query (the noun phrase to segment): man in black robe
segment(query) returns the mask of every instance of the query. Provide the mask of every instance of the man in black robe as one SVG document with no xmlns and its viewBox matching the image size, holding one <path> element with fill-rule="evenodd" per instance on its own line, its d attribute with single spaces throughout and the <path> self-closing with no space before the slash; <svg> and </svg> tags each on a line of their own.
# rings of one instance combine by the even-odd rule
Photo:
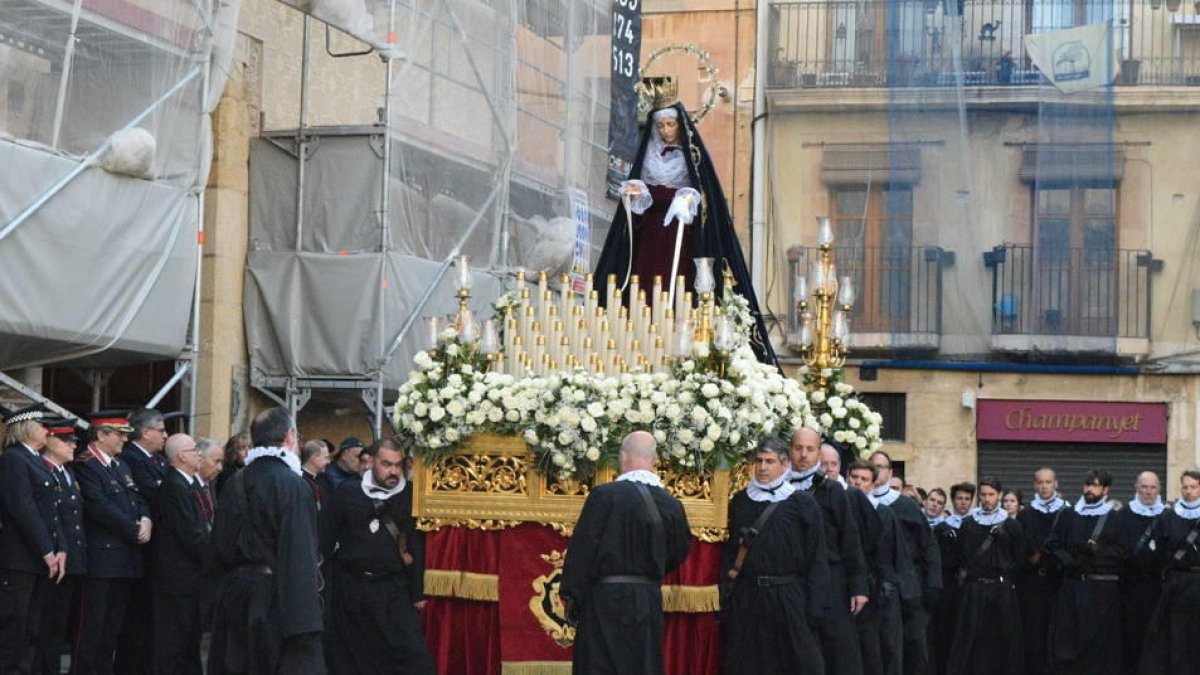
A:
<svg viewBox="0 0 1200 675">
<path fill-rule="evenodd" d="M 676 194 L 685 189 L 695 190 L 700 196 L 694 220 L 686 226 L 677 274 L 685 277 L 685 288 L 676 288 L 676 294 L 694 290 L 694 257 L 707 257 L 729 266 L 735 285 L 734 291 L 745 297 L 756 320 L 750 343 L 761 361 L 774 364 L 776 360 L 759 307 L 745 260 L 716 170 L 694 123 L 681 102 L 663 103 L 648 114 L 627 184 L 631 181 L 642 182 L 653 196 L 654 204 L 645 214 L 636 214 L 631 224 L 623 206 L 617 209 L 594 272 L 594 282 L 603 302 L 609 275 L 615 276 L 618 288 L 625 288 L 631 274 L 637 274 L 642 288 L 651 289 L 652 275 L 664 269 L 669 274 L 674 255 L 677 222 L 669 222 Z M 677 130 L 672 142 L 665 142 L 657 123 L 673 117 Z M 725 281 L 719 272 L 716 276 L 716 297 L 722 297 Z M 663 274 L 662 289 L 669 288 L 670 278 Z M 659 298 L 648 298 L 652 305 Z"/>
<path fill-rule="evenodd" d="M 210 675 L 318 675 L 325 672 L 320 636 L 323 627 L 318 584 L 317 510 L 310 489 L 300 476 L 299 447 L 294 423 L 284 408 L 272 408 L 258 415 L 251 424 L 252 448 L 246 459 L 246 467 L 235 474 L 222 488 L 211 537 L 214 572 L 219 575 L 214 603 L 213 632 L 209 664 Z"/>
<path fill-rule="evenodd" d="M 560 595 L 567 604 L 568 615 L 578 622 L 574 651 L 573 672 L 580 675 L 595 673 L 663 673 L 663 616 L 660 580 L 684 561 L 690 548 L 690 530 L 682 504 L 665 490 L 654 468 L 657 461 L 656 442 L 651 434 L 637 430 L 623 439 L 619 456 L 621 474 L 616 481 L 593 488 L 586 501 L 569 544 L 561 578 Z"/>
<path fill-rule="evenodd" d="M 202 671 L 200 651 L 201 623 L 199 593 L 210 542 L 210 525 L 206 517 L 207 503 L 196 478 L 200 460 L 195 441 L 183 433 L 170 436 L 166 441 L 163 452 L 170 468 L 158 487 L 154 507 L 156 522 L 155 535 L 151 544 L 150 577 L 153 593 L 151 602 L 153 623 L 156 629 L 152 652 L 155 672 L 172 675 L 199 675 Z"/>
<path fill-rule="evenodd" d="M 754 458 L 753 478 L 748 486 L 734 496 L 730 504 L 729 529 L 731 535 L 723 551 L 720 580 L 729 586 L 722 600 L 723 608 L 728 600 L 724 674 L 822 675 L 826 670 L 818 639 L 810 626 L 828 619 L 832 602 L 848 602 L 848 597 L 833 598 L 829 592 L 830 576 L 826 560 L 825 531 L 821 507 L 812 496 L 789 483 L 789 442 L 771 436 L 760 443 Z"/>
<path fill-rule="evenodd" d="M 890 456 L 882 451 L 875 451 L 869 459 L 878 471 L 876 486 L 871 495 L 874 502 L 890 506 L 900 526 L 905 548 L 912 562 L 912 576 L 903 575 L 899 576 L 899 591 L 902 602 L 904 671 L 905 675 L 925 675 L 929 669 L 928 635 L 929 609 L 938 605 L 942 591 L 940 552 L 922 510 L 915 500 L 904 497 L 890 486 L 892 467 Z"/>
<path fill-rule="evenodd" d="M 326 500 L 321 520 L 323 552 L 334 570 L 329 612 L 328 658 L 331 672 L 337 675 L 385 675 L 396 672 L 431 675 L 436 671 L 421 628 L 419 611 L 425 606 L 423 541 L 412 514 L 412 488 L 403 476 L 404 452 L 396 442 L 384 439 L 363 450 L 363 454 L 374 459 L 359 481 L 346 480 Z"/>
<path fill-rule="evenodd" d="M 821 440 L 816 431 L 802 427 L 792 435 L 789 453 L 791 468 L 789 479 L 793 486 L 812 495 L 822 509 L 825 528 L 826 560 L 830 575 L 832 604 L 829 615 L 816 625 L 827 673 L 831 675 L 858 675 L 862 672 L 861 651 L 858 641 L 855 618 L 868 603 L 868 577 L 858 525 L 851 511 L 850 500 L 845 489 L 838 482 L 827 479 L 820 460 Z"/>
<path fill-rule="evenodd" d="M 1052 534 L 1049 548 L 1064 567 L 1064 582 L 1057 599 L 1048 640 L 1054 672 L 1060 675 L 1100 675 L 1121 673 L 1123 667 L 1122 650 L 1123 642 L 1120 606 L 1119 575 L 1132 543 L 1126 540 L 1124 533 L 1112 517 L 1113 503 L 1107 499 L 1113 477 L 1105 470 L 1091 470 L 1085 476 L 1083 495 L 1072 511 L 1065 513 Z"/>
<path fill-rule="evenodd" d="M 1023 625 L 1023 646 L 1025 654 L 1025 672 L 1031 675 L 1048 675 L 1052 672 L 1047 643 L 1052 614 L 1062 583 L 1062 571 L 1059 559 L 1050 553 L 1048 545 L 1053 530 L 1071 509 L 1071 504 L 1058 495 L 1058 482 L 1055 471 L 1049 468 L 1041 468 L 1034 473 L 1034 496 L 1029 505 L 1018 514 L 1017 521 L 1021 524 L 1029 555 L 1018 571 L 1016 580 L 1018 599 Z"/>
<path fill-rule="evenodd" d="M 872 502 L 868 496 L 875 487 L 878 473 L 874 465 L 863 460 L 856 460 L 849 465 L 848 478 L 852 508 L 859 523 L 865 554 L 872 577 L 872 590 L 869 603 L 857 618 L 857 628 L 861 649 L 864 675 L 900 675 L 903 671 L 903 633 L 900 607 L 899 580 L 901 576 L 915 578 L 911 565 L 911 558 L 904 549 L 903 536 L 890 507 Z"/>
<path fill-rule="evenodd" d="M 1025 541 L 1019 524 L 1000 507 L 1001 485 L 995 478 L 985 477 L 979 481 L 979 507 L 962 520 L 957 538 L 959 567 L 955 584 L 960 587 L 955 627 L 945 669 L 946 673 L 970 673 L 974 675 L 1021 675 L 1024 671 L 1021 629 L 1013 572 L 1025 560 Z"/>
<path fill-rule="evenodd" d="M 932 527 L 933 536 L 938 545 L 941 561 L 942 595 L 936 606 L 932 608 L 929 623 L 929 647 L 932 672 L 937 675 L 947 672 L 946 665 L 957 625 L 961 586 L 957 580 L 963 563 L 960 552 L 961 546 L 958 539 L 962 523 L 969 517 L 975 498 L 976 486 L 968 481 L 951 485 L 951 512 Z"/>
<path fill-rule="evenodd" d="M 1172 508 L 1158 519 L 1154 536 L 1156 551 L 1166 570 L 1165 584 L 1150 622 L 1155 630 L 1148 630 L 1138 671 L 1138 675 L 1200 675 L 1200 556 L 1200 486 L 1200 470 L 1187 470 L 1181 474 L 1181 495 Z"/>
<path fill-rule="evenodd" d="M 1157 554 L 1157 542 L 1153 539 L 1155 525 L 1165 509 L 1160 493 L 1161 486 L 1158 475 L 1151 471 L 1145 471 L 1138 475 L 1135 484 L 1135 495 L 1128 505 L 1114 516 L 1125 540 L 1132 543 L 1129 555 L 1121 572 L 1120 588 L 1124 642 L 1123 648 L 1126 673 L 1135 673 L 1141 655 L 1143 642 L 1162 589 L 1163 579 L 1162 557 Z"/>
</svg>

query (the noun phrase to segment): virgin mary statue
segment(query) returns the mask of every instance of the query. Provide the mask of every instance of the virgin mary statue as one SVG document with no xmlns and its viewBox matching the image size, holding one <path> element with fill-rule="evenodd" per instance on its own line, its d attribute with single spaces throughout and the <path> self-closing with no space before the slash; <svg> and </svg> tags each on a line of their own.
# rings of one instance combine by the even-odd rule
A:
<svg viewBox="0 0 1200 675">
<path fill-rule="evenodd" d="M 672 98 L 656 100 L 657 106 L 649 112 L 629 177 L 619 188 L 632 213 L 632 223 L 628 223 L 626 209 L 618 207 L 594 273 L 594 286 L 603 294 L 609 275 L 616 275 L 618 288 L 627 288 L 630 275 L 637 275 L 642 288 L 649 288 L 654 277 L 660 277 L 665 290 L 676 275 L 685 277 L 685 288 L 675 292 L 694 291 L 694 257 L 711 257 L 719 268 L 727 265 L 735 281 L 734 291 L 747 299 L 756 324 L 750 341 L 760 361 L 777 364 L 726 201 L 711 159 L 694 124 L 683 105 Z M 678 230 L 684 228 L 677 265 L 673 268 Z M 724 277 L 716 273 L 716 297 L 723 297 Z"/>
</svg>

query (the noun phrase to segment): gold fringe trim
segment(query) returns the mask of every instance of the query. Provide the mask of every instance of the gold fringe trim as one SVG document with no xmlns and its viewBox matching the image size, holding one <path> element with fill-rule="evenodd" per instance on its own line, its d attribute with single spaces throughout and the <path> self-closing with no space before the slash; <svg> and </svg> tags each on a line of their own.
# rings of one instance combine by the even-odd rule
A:
<svg viewBox="0 0 1200 675">
<path fill-rule="evenodd" d="M 572 671 L 572 663 L 568 661 L 529 661 L 527 662 L 503 662 L 501 675 L 569 675 Z"/>
<path fill-rule="evenodd" d="M 470 600 L 498 602 L 498 577 L 495 575 L 447 570 L 426 570 L 424 578 L 424 592 L 428 596 L 460 598 Z"/>
<path fill-rule="evenodd" d="M 671 585 L 662 587 L 664 612 L 681 613 L 707 613 L 720 611 L 718 586 L 693 586 Z"/>
<path fill-rule="evenodd" d="M 495 575 L 447 570 L 426 570 L 424 588 L 426 596 L 459 598 L 469 600 L 498 602 L 498 577 Z M 717 586 L 694 586 L 671 585 L 662 587 L 664 612 L 685 613 L 706 613 L 719 611 L 719 597 Z"/>
</svg>

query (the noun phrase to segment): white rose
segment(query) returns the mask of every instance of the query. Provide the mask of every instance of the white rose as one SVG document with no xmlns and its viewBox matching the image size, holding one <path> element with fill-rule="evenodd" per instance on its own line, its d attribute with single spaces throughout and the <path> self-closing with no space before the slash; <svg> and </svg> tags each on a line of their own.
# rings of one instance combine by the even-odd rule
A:
<svg viewBox="0 0 1200 675">
<path fill-rule="evenodd" d="M 505 420 L 512 422 L 516 422 L 520 421 L 521 417 L 520 411 L 516 410 L 508 410 L 504 415 Z"/>
<path fill-rule="evenodd" d="M 557 466 L 562 467 L 566 465 L 566 457 L 562 452 L 558 451 L 554 451 L 552 454 L 552 463 Z"/>
<path fill-rule="evenodd" d="M 813 392 L 810 397 L 811 401 L 818 404 L 823 403 L 827 395 L 822 391 L 818 390 Z"/>
<path fill-rule="evenodd" d="M 720 386 L 710 382 L 704 384 L 701 388 L 701 392 L 705 397 L 710 399 L 715 398 L 720 395 Z"/>
<path fill-rule="evenodd" d="M 883 418 L 881 414 L 876 412 L 872 412 L 870 418 L 872 423 L 878 425 L 882 425 Z"/>
<path fill-rule="evenodd" d="M 504 411 L 499 408 L 493 407 L 486 414 L 487 420 L 494 423 L 497 423 L 504 419 Z"/>
<path fill-rule="evenodd" d="M 828 378 L 833 377 L 833 370 L 829 368 L 825 368 L 821 370 L 821 377 Z"/>
<path fill-rule="evenodd" d="M 580 421 L 580 426 L 583 431 L 590 433 L 596 430 L 597 424 L 594 418 L 590 416 L 585 416 Z"/>
<path fill-rule="evenodd" d="M 456 356 L 460 355 L 461 351 L 460 347 L 456 344 L 449 344 L 445 349 L 447 355 L 452 356 Z"/>
<path fill-rule="evenodd" d="M 427 351 L 420 351 L 415 355 L 413 360 L 415 365 L 422 368 L 426 368 L 433 365 L 433 360 Z"/>
<path fill-rule="evenodd" d="M 675 457 L 680 458 L 684 457 L 686 453 L 686 448 L 680 445 L 677 445 L 672 449 L 672 453 Z"/>
<path fill-rule="evenodd" d="M 572 443 L 574 439 L 574 434 L 567 431 L 562 431 L 557 435 L 557 439 L 560 445 L 566 446 Z"/>
<path fill-rule="evenodd" d="M 860 437 L 855 441 L 855 445 L 858 449 L 862 450 L 867 448 L 867 439 Z"/>
<path fill-rule="evenodd" d="M 448 442 L 457 442 L 460 438 L 460 434 L 458 430 L 452 428 L 445 431 L 445 437 Z"/>
<path fill-rule="evenodd" d="M 839 443 L 845 442 L 846 438 L 845 437 L 845 432 L 840 430 L 834 432 L 833 436 L 835 441 Z"/>
<path fill-rule="evenodd" d="M 846 441 L 852 443 L 856 442 L 859 436 L 856 432 L 850 430 L 846 430 L 844 434 Z"/>
<path fill-rule="evenodd" d="M 852 410 L 859 408 L 862 404 L 856 399 L 850 398 L 845 401 L 845 407 Z"/>
<path fill-rule="evenodd" d="M 413 407 L 412 411 L 414 415 L 420 417 L 424 417 L 428 413 L 428 409 L 427 405 L 423 402 L 417 402 Z"/>
<path fill-rule="evenodd" d="M 438 422 L 444 418 L 446 413 L 445 409 L 440 406 L 433 406 L 429 411 L 429 419 L 434 422 Z"/>
<path fill-rule="evenodd" d="M 656 429 L 653 431 L 653 435 L 657 443 L 663 443 L 666 441 L 667 435 L 665 431 L 660 429 Z"/>
<path fill-rule="evenodd" d="M 856 418 L 851 417 L 848 421 L 849 426 L 853 429 L 857 429 L 861 426 L 861 422 Z"/>
<path fill-rule="evenodd" d="M 446 411 L 453 417 L 460 417 L 465 411 L 463 404 L 458 400 L 454 400 L 447 404 Z"/>
<path fill-rule="evenodd" d="M 688 373 L 695 371 L 695 363 L 690 360 L 686 361 L 680 366 L 682 371 Z"/>
<path fill-rule="evenodd" d="M 847 410 L 843 407 L 844 408 L 837 408 L 832 410 L 833 416 L 839 419 L 845 418 L 846 414 L 847 414 Z"/>
<path fill-rule="evenodd" d="M 539 442 L 539 438 L 535 430 L 531 429 L 527 429 L 524 433 L 524 438 L 527 443 L 531 445 L 535 445 Z"/>
<path fill-rule="evenodd" d="M 424 429 L 424 424 L 420 421 L 413 421 L 410 427 L 411 431 L 415 434 L 420 434 Z"/>
<path fill-rule="evenodd" d="M 693 431 L 689 429 L 683 429 L 678 432 L 677 437 L 680 442 L 687 444 L 691 444 L 695 440 L 695 436 Z"/>
<path fill-rule="evenodd" d="M 715 445 L 713 441 L 708 438 L 705 438 L 700 441 L 699 447 L 700 451 L 706 453 L 710 452 L 714 449 Z"/>
<path fill-rule="evenodd" d="M 742 435 L 739 431 L 735 430 L 730 433 L 729 440 L 731 444 L 735 445 L 740 442 L 742 438 Z"/>
<path fill-rule="evenodd" d="M 693 357 L 700 359 L 705 359 L 709 357 L 710 353 L 709 345 L 705 342 L 699 341 L 693 343 Z"/>
<path fill-rule="evenodd" d="M 598 460 L 600 456 L 600 450 L 594 446 L 592 446 L 586 451 L 585 456 L 588 461 L 594 462 Z"/>
<path fill-rule="evenodd" d="M 435 436 L 435 437 L 428 438 L 426 443 L 428 447 L 434 449 L 442 447 L 444 445 L 443 441 L 439 438 Z"/>
<path fill-rule="evenodd" d="M 842 398 L 838 396 L 833 396 L 828 399 L 829 407 L 834 409 L 844 407 L 844 402 Z"/>
<path fill-rule="evenodd" d="M 866 435 L 873 438 L 879 436 L 880 430 L 879 425 L 872 424 L 867 427 L 866 431 Z"/>
<path fill-rule="evenodd" d="M 823 413 L 818 417 L 820 424 L 824 427 L 830 427 L 833 423 L 833 419 L 829 413 Z"/>
</svg>

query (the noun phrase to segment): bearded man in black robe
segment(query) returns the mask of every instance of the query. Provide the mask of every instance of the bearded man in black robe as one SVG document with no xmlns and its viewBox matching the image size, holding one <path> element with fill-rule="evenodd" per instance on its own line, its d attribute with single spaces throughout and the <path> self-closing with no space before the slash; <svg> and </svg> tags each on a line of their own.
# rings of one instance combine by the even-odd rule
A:
<svg viewBox="0 0 1200 675">
<path fill-rule="evenodd" d="M 728 587 L 721 602 L 727 621 L 724 672 L 728 675 L 753 674 L 760 675 L 821 675 L 826 671 L 819 641 L 811 626 L 829 617 L 832 601 L 848 602 L 848 598 L 833 598 L 829 591 L 830 577 L 826 555 L 825 529 L 821 507 L 812 496 L 789 483 L 789 442 L 771 436 L 760 444 L 754 457 L 754 474 L 749 486 L 735 495 L 730 504 L 729 526 L 730 536 L 723 552 L 720 580 Z"/>
<path fill-rule="evenodd" d="M 1021 624 L 1012 572 L 1025 560 L 1025 540 L 1019 524 L 1000 507 L 1001 485 L 995 478 L 985 477 L 979 481 L 979 507 L 962 520 L 957 536 L 959 568 L 955 582 L 960 588 L 955 626 L 945 668 L 945 673 L 971 673 L 975 675 L 1021 675 L 1024 671 Z"/>
<path fill-rule="evenodd" d="M 319 594 L 317 515 L 312 493 L 301 476 L 298 436 L 294 423 L 284 408 L 271 408 L 257 416 L 250 427 L 253 447 L 247 455 L 246 466 L 223 485 L 211 536 L 214 571 L 218 576 L 214 608 L 209 673 L 216 675 L 322 675 L 325 671 L 320 639 L 323 626 Z"/>
<path fill-rule="evenodd" d="M 1154 536 L 1155 548 L 1166 570 L 1164 587 L 1150 622 L 1154 629 L 1148 630 L 1138 671 L 1139 675 L 1158 675 L 1164 673 L 1175 675 L 1200 675 L 1200 592 L 1200 475 L 1200 471 L 1188 470 L 1181 475 L 1181 495 L 1172 508 L 1158 519 Z"/>
<path fill-rule="evenodd" d="M 694 290 L 694 257 L 711 257 L 718 266 L 728 265 L 735 284 L 734 291 L 745 297 L 756 320 L 750 342 L 761 362 L 777 363 L 758 304 L 746 263 L 715 168 L 693 121 L 681 102 L 660 99 L 656 108 L 649 113 L 628 180 L 621 184 L 620 192 L 629 200 L 631 214 L 622 206 L 617 209 L 594 273 L 595 288 L 603 297 L 609 275 L 615 276 L 618 289 L 626 290 L 631 275 L 637 275 L 642 288 L 651 289 L 654 276 L 661 277 L 662 290 L 667 290 L 675 276 L 685 276 L 685 288 L 676 288 L 676 294 Z M 684 227 L 678 265 L 672 270 L 678 228 Z M 716 297 L 722 297 L 725 281 L 719 272 L 716 276 Z M 660 299 L 646 297 L 651 305 Z"/>
<path fill-rule="evenodd" d="M 1064 582 L 1056 602 L 1049 638 L 1050 656 L 1057 675 L 1115 675 L 1123 671 L 1119 575 L 1132 542 L 1127 541 L 1122 530 L 1113 520 L 1113 504 L 1108 498 L 1112 480 L 1111 474 L 1103 470 L 1091 470 L 1085 476 L 1083 495 L 1072 511 L 1064 514 L 1051 538 L 1050 549 L 1059 559 L 1064 571 Z"/>
<path fill-rule="evenodd" d="M 637 430 L 623 440 L 619 456 L 622 473 L 614 482 L 593 487 L 584 506 L 567 549 L 560 588 L 569 615 L 577 624 L 572 672 L 581 675 L 597 673 L 658 674 L 664 671 L 662 650 L 664 625 L 661 588 L 662 578 L 683 563 L 690 549 L 690 530 L 682 504 L 667 492 L 654 469 L 657 459 L 656 442 L 651 434 Z"/>
<path fill-rule="evenodd" d="M 1047 650 L 1047 640 L 1052 614 L 1062 583 L 1062 571 L 1059 559 L 1050 552 L 1048 545 L 1057 523 L 1071 511 L 1071 504 L 1058 495 L 1058 482 L 1055 471 L 1049 468 L 1041 468 L 1034 473 L 1035 495 L 1028 508 L 1022 510 L 1015 519 L 1021 524 L 1028 554 L 1026 561 L 1018 570 L 1016 579 L 1018 600 L 1023 626 L 1023 646 L 1025 654 L 1025 672 L 1031 675 L 1048 675 L 1052 672 Z"/>
<path fill-rule="evenodd" d="M 420 625 L 419 611 L 425 606 L 423 540 L 412 515 L 412 490 L 403 473 L 405 453 L 393 440 L 383 439 L 363 450 L 363 455 L 374 459 L 360 481 L 345 480 L 327 501 L 320 523 L 326 535 L 321 538 L 325 557 L 331 561 L 334 574 L 330 606 L 329 662 L 332 671 L 337 674 L 378 675 L 400 672 L 416 675 L 431 675 L 436 671 Z"/>
</svg>

